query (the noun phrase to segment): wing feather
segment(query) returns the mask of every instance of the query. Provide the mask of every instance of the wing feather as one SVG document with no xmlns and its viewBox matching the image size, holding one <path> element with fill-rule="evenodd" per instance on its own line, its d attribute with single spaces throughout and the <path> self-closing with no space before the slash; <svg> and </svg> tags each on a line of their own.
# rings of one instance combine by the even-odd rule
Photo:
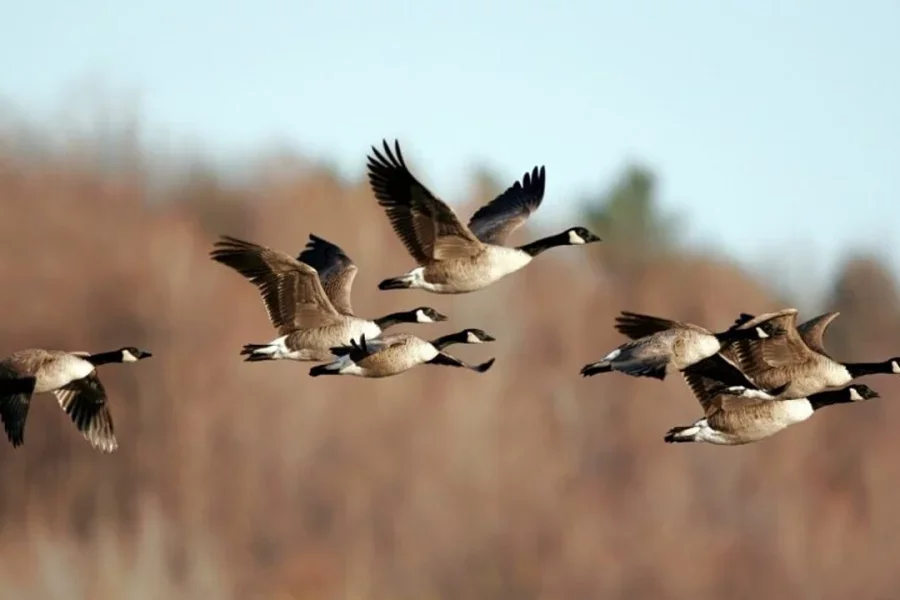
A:
<svg viewBox="0 0 900 600">
<path fill-rule="evenodd" d="M 353 283 L 358 272 L 358 268 L 344 251 L 339 246 L 311 233 L 307 246 L 297 259 L 316 270 L 324 291 L 337 311 L 344 315 L 352 316 L 351 293 Z"/>
<path fill-rule="evenodd" d="M 494 199 L 474 213 L 467 225 L 478 239 L 485 243 L 502 245 L 513 231 L 521 227 L 540 206 L 544 196 L 546 180 L 544 166 L 535 166 L 530 174 L 526 172 L 521 181 L 517 181 Z"/>
<path fill-rule="evenodd" d="M 830 325 L 840 314 L 840 312 L 828 312 L 813 318 L 805 322 L 797 327 L 799 334 L 810 349 L 827 357 L 831 358 L 824 346 L 824 335 L 827 329 Z"/>
<path fill-rule="evenodd" d="M 270 321 L 283 335 L 298 328 L 316 328 L 336 322 L 340 316 L 325 292 L 316 270 L 288 255 L 265 246 L 228 236 L 221 236 L 210 255 L 212 259 L 237 271 L 259 289 Z"/>
<path fill-rule="evenodd" d="M 118 447 L 111 415 L 108 405 L 106 392 L 96 373 L 94 372 L 84 378 L 76 380 L 53 392 L 62 408 L 70 417 L 76 427 L 94 448 L 106 453 L 114 452 Z"/>
<path fill-rule="evenodd" d="M 674 329 L 691 330 L 700 333 L 710 333 L 707 329 L 693 324 L 627 311 L 622 311 L 620 316 L 616 317 L 616 330 L 622 334 L 632 339 L 642 338 L 657 333 Z"/>
<path fill-rule="evenodd" d="M 30 401 L 36 382 L 35 377 L 23 376 L 8 365 L 0 364 L 0 415 L 6 435 L 14 447 L 18 447 L 24 443 L 24 429 L 30 406 Z"/>
<path fill-rule="evenodd" d="M 424 265 L 432 261 L 472 256 L 482 251 L 483 245 L 468 228 L 461 223 L 455 213 L 411 174 L 406 165 L 397 140 L 393 152 L 385 139 L 383 143 L 384 155 L 374 146 L 368 160 L 368 174 L 370 185 L 379 204 L 384 208 L 393 229 L 411 255 L 419 264 Z"/>
</svg>

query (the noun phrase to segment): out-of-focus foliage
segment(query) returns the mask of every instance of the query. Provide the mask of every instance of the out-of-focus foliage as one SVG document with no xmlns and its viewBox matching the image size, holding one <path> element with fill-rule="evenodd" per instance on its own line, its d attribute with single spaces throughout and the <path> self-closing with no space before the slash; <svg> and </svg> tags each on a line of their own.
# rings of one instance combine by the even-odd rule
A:
<svg viewBox="0 0 900 600">
<path fill-rule="evenodd" d="M 607 191 L 596 198 L 585 199 L 587 219 L 599 236 L 605 241 L 606 259 L 614 267 L 632 268 L 641 265 L 677 248 L 680 242 L 681 226 L 677 217 L 665 213 L 659 203 L 657 177 L 645 167 L 632 165 L 626 168 Z"/>
<path fill-rule="evenodd" d="M 47 157 L 21 155 L 17 143 L 0 141 L 2 355 L 29 346 L 100 350 L 133 344 L 153 351 L 151 361 L 102 367 L 121 447 L 115 455 L 100 455 L 85 443 L 51 396 L 35 396 L 22 449 L 0 443 L 0 600 L 167 598 L 438 600 L 596 598 L 884 598 L 896 595 L 900 488 L 898 381 L 886 375 L 865 380 L 884 397 L 860 406 L 830 408 L 810 421 L 762 443 L 738 448 L 663 444 L 665 430 L 701 416 L 681 378 L 637 381 L 616 374 L 583 380 L 577 370 L 621 342 L 611 323 L 621 308 L 691 320 L 719 330 L 739 314 L 779 308 L 765 286 L 726 264 L 677 253 L 677 226 L 659 212 L 652 174 L 628 171 L 587 221 L 608 243 L 550 251 L 523 271 L 480 293 L 445 298 L 418 292 L 378 292 L 376 283 L 413 265 L 360 176 L 353 185 L 284 158 L 235 184 L 208 171 L 148 194 L 157 177 L 141 167 L 93 169 L 78 150 Z M 493 344 L 456 350 L 469 360 L 498 359 L 486 375 L 429 366 L 383 381 L 307 377 L 308 363 L 241 363 L 240 345 L 274 338 L 255 288 L 206 256 L 218 232 L 234 234 L 296 254 L 311 231 L 341 244 L 360 267 L 352 301 L 357 312 L 366 317 L 427 304 L 450 316 L 449 323 L 404 327 L 429 338 L 465 327 L 481 327 L 498 338 Z M 874 360 L 898 354 L 900 313 L 893 281 L 864 260 L 849 264 L 827 309 L 844 311 L 826 340 L 836 356 L 849 360 Z M 639 256 L 641 269 L 619 269 L 614 285 L 600 275 Z"/>
</svg>

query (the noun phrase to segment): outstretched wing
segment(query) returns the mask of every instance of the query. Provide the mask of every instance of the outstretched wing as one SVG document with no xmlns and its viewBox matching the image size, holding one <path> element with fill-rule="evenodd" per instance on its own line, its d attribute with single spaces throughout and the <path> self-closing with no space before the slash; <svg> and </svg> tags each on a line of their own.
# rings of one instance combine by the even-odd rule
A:
<svg viewBox="0 0 900 600">
<path fill-rule="evenodd" d="M 30 401 L 36 382 L 36 378 L 23 376 L 4 365 L 0 364 L 0 415 L 6 435 L 14 447 L 18 447 L 24 443 L 24 428 L 27 418 L 30 405 Z"/>
<path fill-rule="evenodd" d="M 315 269 L 286 254 L 264 246 L 229 236 L 221 236 L 210 255 L 212 259 L 236 270 L 259 289 L 271 323 L 283 334 L 299 328 L 316 328 L 338 321 L 339 314 L 325 293 Z"/>
<path fill-rule="evenodd" d="M 88 377 L 76 380 L 65 386 L 53 392 L 62 408 L 70 417 L 77 428 L 93 447 L 103 452 L 113 452 L 117 447 L 112 418 L 108 406 L 106 392 L 96 373 L 92 372 Z"/>
<path fill-rule="evenodd" d="M 803 341 L 809 349 L 831 358 L 824 347 L 824 335 L 831 322 L 839 316 L 841 312 L 828 312 L 813 318 L 795 327 Z M 741 313 L 740 317 L 735 322 L 735 326 L 740 326 L 749 321 L 755 319 L 755 316 L 745 313 Z"/>
<path fill-rule="evenodd" d="M 771 401 L 757 398 L 744 398 L 725 392 L 726 388 L 731 385 L 740 385 L 736 383 L 724 383 L 716 378 L 697 371 L 685 371 L 683 375 L 693 394 L 703 408 L 705 416 L 708 420 L 719 412 L 742 411 L 748 411 L 752 413 Z"/>
<path fill-rule="evenodd" d="M 695 397 L 702 407 L 705 413 L 709 412 L 712 402 L 715 398 L 726 386 L 701 372 L 695 371 L 687 370 L 682 372 L 683 377 Z"/>
<path fill-rule="evenodd" d="M 424 265 L 431 261 L 473 256 L 482 250 L 482 244 L 467 227 L 462 224 L 449 206 L 434 195 L 410 173 L 405 163 L 399 145 L 395 140 L 395 151 L 383 140 L 384 155 L 373 146 L 373 154 L 368 157 L 368 174 L 371 187 L 380 206 L 384 207 L 392 227 L 411 255 L 418 263 Z"/>
<path fill-rule="evenodd" d="M 675 329 L 690 330 L 702 333 L 710 333 L 706 329 L 696 325 L 648 315 L 626 311 L 622 311 L 620 316 L 616 317 L 616 323 L 615 327 L 617 331 L 633 340 L 664 331 Z"/>
<path fill-rule="evenodd" d="M 830 358 L 824 346 L 824 336 L 825 332 L 830 325 L 840 314 L 840 312 L 828 312 L 813 318 L 803 323 L 797 327 L 799 334 L 807 346 L 812 350 Z"/>
<path fill-rule="evenodd" d="M 779 333 L 768 338 L 756 340 L 742 340 L 733 344 L 734 354 L 742 370 L 752 379 L 757 379 L 760 375 L 769 370 L 803 362 L 810 358 L 811 352 L 798 332 L 796 325 L 797 309 L 786 309 L 785 310 L 757 317 L 740 326 L 741 329 L 752 327 L 764 318 L 771 328 L 778 329 Z"/>
<path fill-rule="evenodd" d="M 357 274 L 358 269 L 351 259 L 339 246 L 311 233 L 308 244 L 302 253 L 297 257 L 299 261 L 308 265 L 317 271 L 319 279 L 326 294 L 337 311 L 342 314 L 352 316 L 351 295 L 352 284 Z"/>
<path fill-rule="evenodd" d="M 521 182 L 517 181 L 497 197 L 474 213 L 467 225 L 478 239 L 485 243 L 502 245 L 513 231 L 522 226 L 533 212 L 538 209 L 544 197 L 546 180 L 544 166 L 535 167 L 530 174 L 525 172 Z"/>
</svg>

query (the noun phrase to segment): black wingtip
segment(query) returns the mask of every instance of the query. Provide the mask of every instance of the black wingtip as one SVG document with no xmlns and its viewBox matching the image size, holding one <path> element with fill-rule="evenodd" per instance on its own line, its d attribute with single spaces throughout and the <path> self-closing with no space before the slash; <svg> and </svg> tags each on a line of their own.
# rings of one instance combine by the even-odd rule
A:
<svg viewBox="0 0 900 600">
<path fill-rule="evenodd" d="M 521 186 L 526 189 L 540 190 L 542 193 L 545 188 L 546 181 L 545 168 L 542 164 L 541 166 L 535 166 L 530 173 L 526 172 L 523 176 Z"/>
</svg>

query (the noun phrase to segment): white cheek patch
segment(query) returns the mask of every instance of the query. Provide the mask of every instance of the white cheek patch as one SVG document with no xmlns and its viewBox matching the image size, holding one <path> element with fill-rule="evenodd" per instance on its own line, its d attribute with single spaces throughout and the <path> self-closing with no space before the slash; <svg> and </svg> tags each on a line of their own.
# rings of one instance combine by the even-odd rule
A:
<svg viewBox="0 0 900 600">
<path fill-rule="evenodd" d="M 586 244 L 585 240 L 581 237 L 574 231 L 569 231 L 568 240 L 569 238 L 569 244 L 575 245 L 582 244 Z"/>
<path fill-rule="evenodd" d="M 900 363 L 899 365 L 897 361 L 891 361 L 891 363 L 892 373 L 896 374 L 900 374 Z"/>
<path fill-rule="evenodd" d="M 122 350 L 122 362 L 137 362 L 138 358 L 128 350 Z"/>
<path fill-rule="evenodd" d="M 757 334 L 760 339 L 765 339 L 770 337 L 762 328 L 758 327 L 756 329 Z"/>
<path fill-rule="evenodd" d="M 420 309 L 416 311 L 416 316 L 417 322 L 422 323 L 433 323 L 434 320 Z"/>
<path fill-rule="evenodd" d="M 472 344 L 482 343 L 482 340 L 476 336 L 476 335 L 471 332 L 467 332 L 467 343 Z"/>
<path fill-rule="evenodd" d="M 853 401 L 861 401 L 864 399 L 859 393 L 856 388 L 851 387 L 850 390 L 850 399 Z"/>
</svg>

